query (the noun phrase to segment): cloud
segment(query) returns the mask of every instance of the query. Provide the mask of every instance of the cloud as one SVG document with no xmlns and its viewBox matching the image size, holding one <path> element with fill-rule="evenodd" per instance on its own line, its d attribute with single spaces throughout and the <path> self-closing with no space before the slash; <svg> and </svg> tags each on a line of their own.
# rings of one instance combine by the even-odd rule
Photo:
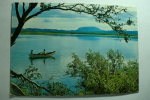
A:
<svg viewBox="0 0 150 100">
<path fill-rule="evenodd" d="M 103 23 L 99 23 L 95 21 L 94 17 L 88 14 L 82 13 L 80 14 L 72 11 L 68 11 L 58 10 L 54 9 L 56 10 L 52 10 L 44 12 L 38 16 L 37 16 L 26 22 L 24 28 L 32 28 L 49 29 L 57 29 L 70 30 L 74 30 L 80 28 L 78 27 L 92 26 L 97 27 L 104 30 L 111 30 L 110 26 L 107 26 L 109 25 Z M 134 8 L 128 7 L 128 11 L 127 14 L 123 13 L 122 13 L 117 17 L 121 17 L 122 20 L 120 21 L 125 22 L 129 19 L 129 16 L 135 23 L 135 25 L 137 21 L 136 14 L 136 9 Z M 15 15 L 15 10 L 13 5 L 12 12 L 12 27 L 16 27 L 18 23 L 16 18 Z M 137 30 L 137 26 L 136 25 L 134 26 L 129 26 L 131 27 L 125 26 L 125 27 L 128 31 L 128 29 L 133 30 Z M 41 9 L 40 8 L 39 6 L 35 8 L 31 13 L 32 14 L 33 14 Z M 22 12 L 21 5 L 20 5 L 19 11 Z"/>
<path fill-rule="evenodd" d="M 81 17 L 87 18 L 91 18 L 91 15 L 89 15 L 84 13 L 80 14 L 72 11 L 68 11 L 58 10 L 52 10 L 44 12 L 38 16 L 36 17 L 38 17 L 42 18 L 40 17 L 45 18 L 57 18 L 55 17 L 62 18 L 83 18 Z"/>
<path fill-rule="evenodd" d="M 107 30 L 111 30 L 111 28 L 106 24 L 96 22 L 95 19 L 89 20 L 90 19 L 80 18 L 73 18 L 75 19 L 69 18 L 59 18 L 55 17 L 57 18 L 33 18 L 33 19 L 28 21 L 25 25 L 24 28 L 33 28 L 48 29 L 55 29 L 70 30 L 75 30 L 79 28 L 79 27 L 92 26 L 97 27 L 101 29 Z"/>
<path fill-rule="evenodd" d="M 43 22 L 47 23 L 52 22 L 52 21 L 48 19 L 44 19 Z"/>
<path fill-rule="evenodd" d="M 52 9 L 53 10 L 46 11 L 35 17 L 42 17 L 46 18 L 53 17 L 65 18 L 69 18 L 84 17 L 88 17 L 92 15 L 84 14 L 85 13 L 80 14 L 72 11 L 66 11 L 62 10 Z M 31 11 L 30 15 L 31 15 L 39 11 L 40 11 L 40 5 L 39 7 L 40 3 L 35 9 Z M 12 16 L 16 16 L 15 7 L 14 2 L 12 5 Z M 22 3 L 20 3 L 19 6 L 19 12 L 21 16 L 22 14 Z M 26 3 L 26 10 L 28 6 L 28 3 Z"/>
</svg>

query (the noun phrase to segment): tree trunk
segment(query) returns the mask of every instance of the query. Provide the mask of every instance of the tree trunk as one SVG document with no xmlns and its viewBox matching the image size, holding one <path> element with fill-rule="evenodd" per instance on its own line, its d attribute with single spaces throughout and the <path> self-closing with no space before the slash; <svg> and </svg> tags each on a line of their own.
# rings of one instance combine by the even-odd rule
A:
<svg viewBox="0 0 150 100">
<path fill-rule="evenodd" d="M 11 37 L 11 46 L 13 46 L 14 45 L 16 40 L 18 36 L 21 31 L 24 24 L 23 22 L 19 22 L 18 25 L 13 34 Z"/>
</svg>

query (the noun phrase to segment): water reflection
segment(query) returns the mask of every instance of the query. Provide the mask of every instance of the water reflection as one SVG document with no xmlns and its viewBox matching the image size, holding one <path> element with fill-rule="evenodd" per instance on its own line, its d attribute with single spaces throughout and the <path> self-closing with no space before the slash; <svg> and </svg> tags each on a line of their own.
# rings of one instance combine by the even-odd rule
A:
<svg viewBox="0 0 150 100">
<path fill-rule="evenodd" d="M 11 48 L 11 69 L 13 65 L 13 67 L 16 72 L 22 73 L 27 67 L 25 66 L 32 65 L 37 66 L 43 76 L 42 80 L 46 80 L 50 78 L 53 83 L 54 81 L 58 83 L 58 81 L 65 84 L 70 88 L 71 88 L 77 84 L 77 82 L 78 78 L 70 78 L 69 76 L 65 75 L 66 67 L 72 60 L 72 53 L 76 53 L 80 58 L 84 60 L 85 56 L 85 53 L 89 51 L 90 48 L 93 51 L 98 52 L 105 56 L 107 51 L 111 49 L 115 50 L 119 50 L 119 51 L 125 58 L 126 59 L 131 60 L 138 59 L 138 40 L 137 38 L 133 38 L 127 43 L 125 42 L 123 38 L 98 36 L 89 36 L 85 35 L 75 36 L 68 36 L 70 35 L 65 36 L 57 35 L 58 36 L 46 35 L 20 35 L 21 38 L 18 38 L 16 44 L 12 47 Z M 58 51 L 51 58 L 35 59 L 29 59 L 30 50 L 32 50 L 33 49 L 37 51 L 35 53 L 41 52 L 43 48 L 47 50 L 47 51 L 51 51 L 53 50 Z M 51 79 L 50 76 L 55 76 L 55 77 Z"/>
<path fill-rule="evenodd" d="M 56 58 L 52 56 L 48 58 L 41 58 L 35 59 L 29 58 L 31 66 L 32 65 L 34 65 L 34 63 L 38 62 L 36 61 L 40 62 L 39 61 L 43 63 L 45 66 L 46 62 L 50 62 L 46 60 L 55 60 Z"/>
</svg>

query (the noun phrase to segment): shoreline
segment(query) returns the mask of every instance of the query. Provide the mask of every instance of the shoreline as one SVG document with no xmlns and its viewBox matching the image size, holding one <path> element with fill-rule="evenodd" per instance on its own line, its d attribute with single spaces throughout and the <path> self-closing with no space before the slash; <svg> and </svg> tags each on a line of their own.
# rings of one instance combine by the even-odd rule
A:
<svg viewBox="0 0 150 100">
<path fill-rule="evenodd" d="M 111 34 L 99 33 L 72 33 L 58 32 L 41 32 L 27 31 L 22 31 L 20 35 L 74 35 L 72 36 L 79 35 L 89 35 L 93 36 L 91 35 L 98 36 L 103 36 L 114 37 L 118 37 L 123 38 L 124 36 L 125 35 L 121 35 L 119 36 L 115 34 Z M 138 35 L 128 35 L 132 38 L 138 38 Z"/>
</svg>

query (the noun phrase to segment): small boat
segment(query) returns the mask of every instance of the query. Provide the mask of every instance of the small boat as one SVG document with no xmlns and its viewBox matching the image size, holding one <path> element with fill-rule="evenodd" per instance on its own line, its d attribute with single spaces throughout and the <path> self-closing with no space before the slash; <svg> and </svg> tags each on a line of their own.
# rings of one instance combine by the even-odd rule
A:
<svg viewBox="0 0 150 100">
<path fill-rule="evenodd" d="M 47 58 L 52 57 L 52 55 L 57 51 L 53 51 L 51 52 L 43 53 L 33 54 L 29 54 L 29 58 L 34 59 L 43 58 Z"/>
</svg>

